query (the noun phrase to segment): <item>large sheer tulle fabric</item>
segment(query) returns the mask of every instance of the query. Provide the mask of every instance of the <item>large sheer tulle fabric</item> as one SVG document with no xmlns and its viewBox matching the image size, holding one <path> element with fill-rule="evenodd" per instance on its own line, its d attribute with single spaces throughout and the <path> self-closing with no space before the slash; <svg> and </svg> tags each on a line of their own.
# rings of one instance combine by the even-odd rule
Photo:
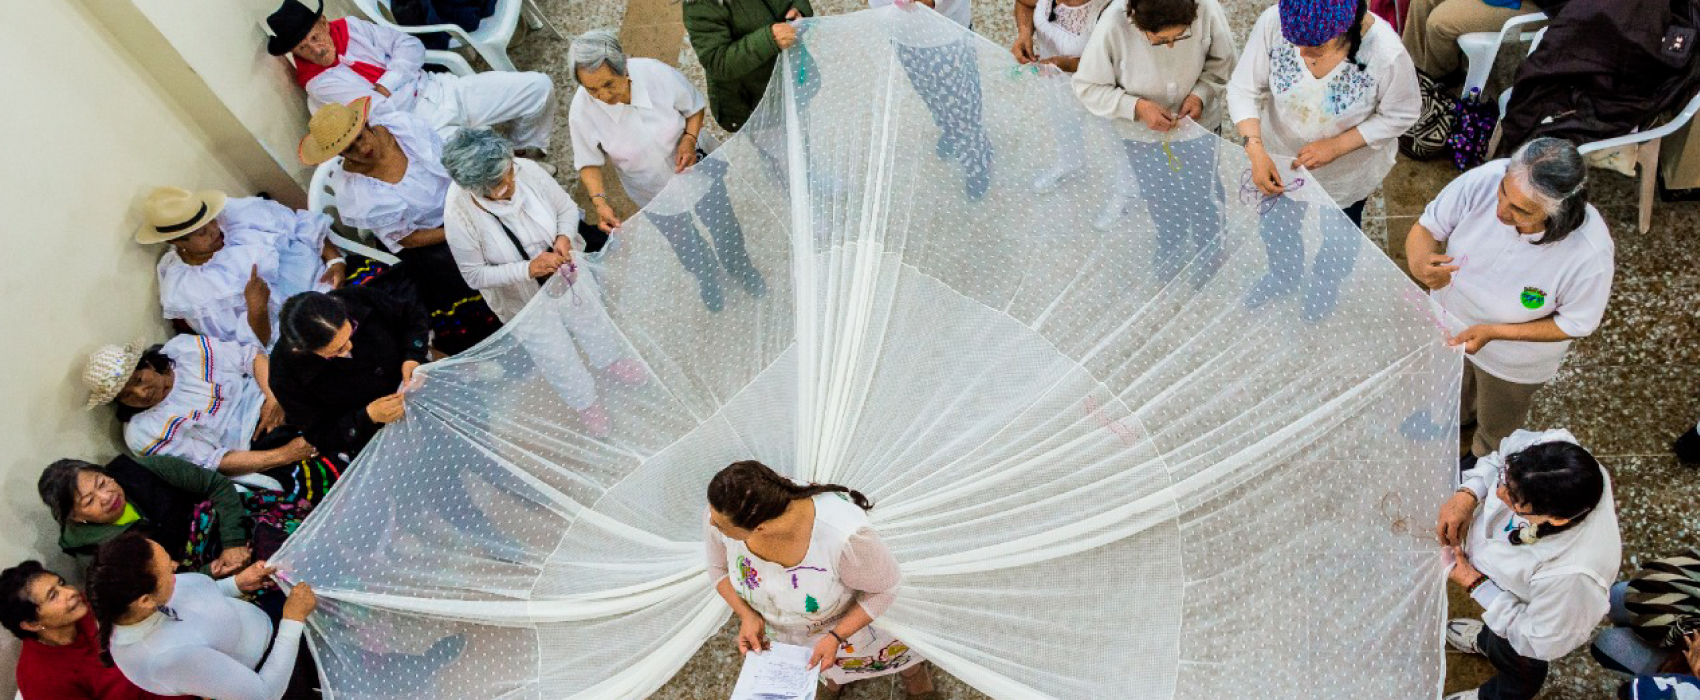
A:
<svg viewBox="0 0 1700 700">
<path fill-rule="evenodd" d="M 1073 104 L 1066 83 L 1014 65 L 1007 52 L 929 11 L 890 7 L 807 22 L 800 47 L 787 51 L 760 108 L 740 134 L 657 196 L 667 225 L 645 212 L 629 218 L 604 256 L 551 283 L 501 332 L 470 352 L 422 367 L 403 421 L 386 427 L 277 559 L 292 580 L 313 582 L 322 602 L 310 632 L 332 698 L 640 698 L 664 684 L 728 618 L 705 573 L 702 522 L 707 481 L 728 462 L 756 458 L 800 479 L 851 485 L 875 500 L 871 524 L 902 565 L 904 582 L 879 624 L 950 673 L 995 698 L 1430 698 L 1440 688 L 1443 569 L 1428 523 L 1453 484 L 1459 366 L 1429 302 L 1301 172 L 1285 173 L 1293 192 L 1270 200 L 1250 189 L 1245 157 L 1190 124 L 1167 136 L 1087 117 L 1085 165 L 1051 193 L 1027 187 L 1055 165 L 1053 104 Z M 1105 231 L 1096 222 L 1129 170 L 1142 193 Z"/>
</svg>

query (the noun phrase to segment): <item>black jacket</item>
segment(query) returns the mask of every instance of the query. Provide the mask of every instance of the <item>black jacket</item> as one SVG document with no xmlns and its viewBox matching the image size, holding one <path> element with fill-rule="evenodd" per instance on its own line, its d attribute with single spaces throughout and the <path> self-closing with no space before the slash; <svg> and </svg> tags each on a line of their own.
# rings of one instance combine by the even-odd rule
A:
<svg viewBox="0 0 1700 700">
<path fill-rule="evenodd" d="M 429 318 L 418 303 L 401 301 L 369 287 L 346 287 L 330 292 L 345 303 L 351 321 L 356 327 L 352 339 L 351 358 L 326 359 L 310 352 L 276 351 L 271 359 L 270 385 L 291 425 L 299 427 L 304 437 L 322 453 L 329 455 L 341 453 L 351 460 L 381 427 L 370 419 L 365 409 L 372 401 L 397 391 L 401 382 L 401 364 L 406 361 L 428 361 Z"/>
</svg>

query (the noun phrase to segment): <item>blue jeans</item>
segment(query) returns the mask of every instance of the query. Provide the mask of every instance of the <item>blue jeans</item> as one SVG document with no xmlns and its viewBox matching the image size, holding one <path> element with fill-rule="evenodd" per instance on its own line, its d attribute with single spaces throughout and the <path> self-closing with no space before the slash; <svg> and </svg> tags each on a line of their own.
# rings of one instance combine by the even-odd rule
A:
<svg viewBox="0 0 1700 700">
<path fill-rule="evenodd" d="M 972 199 L 979 200 L 990 186 L 993 146 L 984 130 L 982 98 L 976 53 L 972 45 L 964 39 L 945 46 L 915 47 L 895 44 L 897 57 L 906 75 L 928 110 L 932 120 L 942 131 L 937 147 L 939 156 L 961 160 L 966 176 L 966 193 Z"/>
<path fill-rule="evenodd" d="M 1359 229 L 1364 202 L 1360 201 L 1344 209 L 1350 224 L 1330 216 L 1318 217 L 1322 233 L 1322 241 L 1306 277 L 1305 252 L 1301 230 L 1309 204 L 1286 196 L 1276 196 L 1261 217 L 1259 232 L 1265 244 L 1270 270 L 1246 295 L 1245 305 L 1252 310 L 1299 290 L 1302 282 L 1304 292 L 1300 314 L 1303 321 L 1315 323 L 1324 320 L 1332 314 L 1337 303 L 1340 286 L 1351 275 L 1363 237 Z"/>
<path fill-rule="evenodd" d="M 720 280 L 722 268 L 754 297 L 764 296 L 766 290 L 765 281 L 748 256 L 744 235 L 729 198 L 725 180 L 727 165 L 723 160 L 702 160 L 696 168 L 712 180 L 709 189 L 694 207 L 694 211 L 707 227 L 713 246 L 703 239 L 693 220 L 691 210 L 671 216 L 649 212 L 648 217 L 669 242 L 683 267 L 698 279 L 700 296 L 706 307 L 715 312 L 721 311 L 724 303 Z"/>
<path fill-rule="evenodd" d="M 1126 152 L 1138 180 L 1143 200 L 1157 231 L 1157 243 L 1153 263 L 1157 280 L 1166 283 L 1174 279 L 1184 267 L 1192 265 L 1192 284 L 1200 289 L 1215 275 L 1225 260 L 1225 250 L 1221 238 L 1223 189 L 1216 164 L 1217 137 L 1209 135 L 1191 140 L 1170 142 L 1167 150 L 1173 153 L 1177 168 L 1173 167 L 1162 142 L 1123 141 Z"/>
</svg>

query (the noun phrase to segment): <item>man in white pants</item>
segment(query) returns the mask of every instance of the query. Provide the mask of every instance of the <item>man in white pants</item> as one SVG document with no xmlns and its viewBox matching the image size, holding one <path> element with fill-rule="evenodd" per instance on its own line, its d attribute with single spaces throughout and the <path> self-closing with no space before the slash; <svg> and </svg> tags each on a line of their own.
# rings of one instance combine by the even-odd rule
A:
<svg viewBox="0 0 1700 700">
<path fill-rule="evenodd" d="M 521 156 L 544 162 L 540 155 L 547 149 L 554 122 L 553 84 L 544 73 L 492 71 L 464 77 L 423 71 L 425 48 L 417 38 L 355 17 L 325 20 L 322 7 L 311 10 L 297 0 L 286 0 L 266 21 L 272 33 L 267 49 L 273 56 L 294 55 L 298 83 L 306 89 L 312 112 L 329 103 L 345 104 L 361 97 L 371 97 L 373 108 L 408 111 L 420 117 L 446 139 L 461 128 L 482 128 L 512 121 L 511 138 Z"/>
</svg>

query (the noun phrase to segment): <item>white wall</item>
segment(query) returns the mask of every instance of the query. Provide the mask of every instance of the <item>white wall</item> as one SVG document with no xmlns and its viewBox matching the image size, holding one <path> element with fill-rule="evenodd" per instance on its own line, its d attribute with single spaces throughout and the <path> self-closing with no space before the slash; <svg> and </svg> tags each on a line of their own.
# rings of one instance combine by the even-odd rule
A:
<svg viewBox="0 0 1700 700">
<path fill-rule="evenodd" d="M 291 175 L 267 153 L 287 145 L 290 158 L 305 117 L 277 62 L 255 46 L 267 3 L 256 0 L 20 0 L 0 2 L 0 64 L 5 65 L 5 108 L 0 113 L 5 152 L 0 159 L 0 242 L 0 330 L 0 445 L 0 567 L 28 558 L 45 558 L 51 566 L 67 568 L 54 543 L 57 531 L 35 493 L 35 480 L 46 463 L 62 456 L 104 461 L 120 450 L 111 409 L 83 410 L 79 374 L 86 354 L 100 345 L 140 338 L 161 341 L 168 332 L 160 317 L 152 269 L 160 249 L 137 246 L 130 237 L 140 222 L 138 203 L 145 191 L 160 185 L 224 189 L 236 195 L 267 188 L 286 201 L 301 197 Z M 135 38 L 135 25 L 109 31 L 110 10 L 127 6 L 135 17 L 172 23 L 171 31 Z M 0 696 L 10 697 L 17 642 L 0 633 Z M 160 36 L 185 41 L 194 36 L 228 37 L 175 58 L 157 42 Z M 207 90 L 217 90 L 222 107 L 205 104 Z"/>
</svg>

